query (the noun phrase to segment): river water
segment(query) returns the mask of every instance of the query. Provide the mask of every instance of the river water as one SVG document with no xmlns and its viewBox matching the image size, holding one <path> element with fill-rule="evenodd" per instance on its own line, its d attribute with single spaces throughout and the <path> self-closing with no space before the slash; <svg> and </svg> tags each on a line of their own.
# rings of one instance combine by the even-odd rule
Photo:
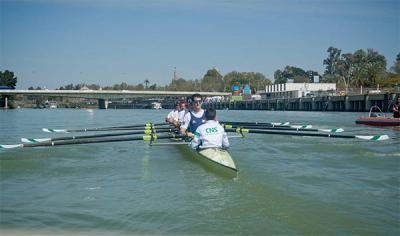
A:
<svg viewBox="0 0 400 236">
<path fill-rule="evenodd" d="M 176 146 L 149 146 L 142 141 L 78 145 L 53 147 L 0 150 L 0 232 L 7 233 L 39 232 L 39 234 L 108 234 L 127 235 L 137 234 L 156 235 L 222 235 L 400 235 L 400 131 L 390 128 L 377 128 L 357 125 L 353 122 L 362 113 L 283 112 L 277 111 L 218 111 L 219 120 L 278 122 L 288 121 L 300 124 L 311 124 L 315 127 L 322 128 L 340 127 L 345 129 L 345 134 L 387 134 L 392 138 L 387 141 L 371 141 L 309 137 L 250 134 L 245 138 L 232 138 L 230 152 L 239 170 L 239 177 L 233 180 L 222 177 L 184 156 Z M 83 110 L 63 109 L 45 110 L 20 109 L 16 110 L 0 110 L 0 144 L 20 143 L 20 137 L 35 138 L 49 137 L 49 133 L 42 133 L 41 128 L 84 128 L 161 122 L 168 112 L 167 110 Z"/>
</svg>

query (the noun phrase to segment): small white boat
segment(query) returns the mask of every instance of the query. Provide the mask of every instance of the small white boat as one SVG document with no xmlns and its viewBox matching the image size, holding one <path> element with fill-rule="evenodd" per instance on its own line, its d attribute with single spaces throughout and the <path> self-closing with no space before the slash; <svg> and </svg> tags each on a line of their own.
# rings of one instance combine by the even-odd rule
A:
<svg viewBox="0 0 400 236">
<path fill-rule="evenodd" d="M 52 109 L 56 109 L 57 107 L 57 102 L 55 101 L 46 101 L 45 106 L 47 108 Z"/>
<path fill-rule="evenodd" d="M 161 103 L 157 102 L 152 102 L 151 105 L 152 105 L 152 109 L 162 109 Z"/>
</svg>

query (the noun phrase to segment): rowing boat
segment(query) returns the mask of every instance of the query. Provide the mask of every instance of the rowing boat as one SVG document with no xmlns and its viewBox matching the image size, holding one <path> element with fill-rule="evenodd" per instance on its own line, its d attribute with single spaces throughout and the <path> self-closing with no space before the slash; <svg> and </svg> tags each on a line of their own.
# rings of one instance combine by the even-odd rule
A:
<svg viewBox="0 0 400 236">
<path fill-rule="evenodd" d="M 218 174 L 224 176 L 231 178 L 237 177 L 238 171 L 232 158 L 228 151 L 220 148 L 211 148 L 201 149 L 195 150 L 189 147 L 188 143 L 180 139 L 172 139 L 172 142 L 183 143 L 183 145 L 177 145 L 184 156 L 186 156 L 192 160 L 196 161 L 200 163 L 207 169 L 209 169 Z"/>
</svg>

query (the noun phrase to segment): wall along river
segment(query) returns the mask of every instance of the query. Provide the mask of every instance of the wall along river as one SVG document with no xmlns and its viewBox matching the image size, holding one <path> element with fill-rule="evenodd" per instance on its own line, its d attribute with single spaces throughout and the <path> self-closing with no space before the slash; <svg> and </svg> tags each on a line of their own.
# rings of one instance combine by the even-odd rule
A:
<svg viewBox="0 0 400 236">
<path fill-rule="evenodd" d="M 244 138 L 232 138 L 230 152 L 239 170 L 239 177 L 234 180 L 221 177 L 188 158 L 175 146 L 150 146 L 142 141 L 108 143 L 0 150 L 0 232 L 14 234 L 26 232 L 52 235 L 57 233 L 76 234 L 102 234 L 201 235 L 272 235 L 400 235 L 400 131 L 390 128 L 379 128 L 356 125 L 355 120 L 364 113 L 334 113 L 259 111 L 218 111 L 218 119 L 233 121 L 289 122 L 300 124 L 310 124 L 319 128 L 344 128 L 343 134 L 388 134 L 392 139 L 384 141 L 368 141 L 352 139 L 288 136 L 264 134 L 249 134 Z M 168 110 L 83 110 L 61 109 L 43 110 L 19 109 L 0 112 L 0 144 L 20 143 L 20 137 L 34 138 L 62 136 L 67 135 L 42 133 L 42 128 L 85 128 L 162 122 Z"/>
</svg>

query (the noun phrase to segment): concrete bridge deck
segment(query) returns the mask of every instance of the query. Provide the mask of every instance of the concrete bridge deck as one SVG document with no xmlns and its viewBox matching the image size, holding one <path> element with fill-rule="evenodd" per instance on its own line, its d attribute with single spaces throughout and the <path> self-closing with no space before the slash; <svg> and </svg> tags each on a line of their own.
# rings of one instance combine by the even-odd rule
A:
<svg viewBox="0 0 400 236">
<path fill-rule="evenodd" d="M 186 96 L 190 96 L 195 93 L 199 93 L 204 96 L 229 96 L 231 93 L 221 92 L 200 92 L 178 91 L 168 91 L 146 90 L 142 91 L 126 90 L 0 90 L 0 95 L 29 95 L 46 96 L 69 97 L 85 98 L 98 99 L 117 99 L 121 98 L 142 97 L 152 97 L 159 96 L 157 97 L 174 96 L 179 97 Z"/>
</svg>

